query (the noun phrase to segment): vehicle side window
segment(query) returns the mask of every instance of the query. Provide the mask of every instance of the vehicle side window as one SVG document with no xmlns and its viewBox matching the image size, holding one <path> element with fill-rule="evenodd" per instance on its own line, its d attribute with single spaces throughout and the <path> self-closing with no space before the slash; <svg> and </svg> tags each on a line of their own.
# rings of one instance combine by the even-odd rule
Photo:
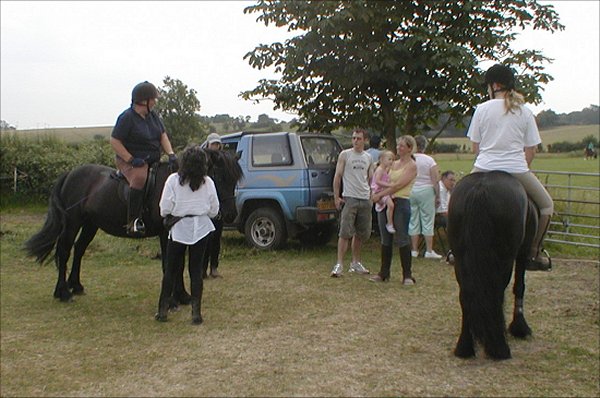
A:
<svg viewBox="0 0 600 398">
<path fill-rule="evenodd" d="M 222 151 L 230 153 L 232 156 L 236 156 L 237 150 L 238 142 L 230 142 L 228 143 L 223 143 L 222 146 Z"/>
<path fill-rule="evenodd" d="M 258 167 L 291 165 L 292 163 L 289 140 L 287 134 L 277 134 L 275 135 L 255 135 L 252 140 L 252 165 Z"/>
<path fill-rule="evenodd" d="M 307 164 L 311 167 L 329 167 L 336 164 L 338 156 L 340 152 L 340 148 L 336 140 L 327 138 L 315 137 L 302 137 L 302 146 Z"/>
</svg>

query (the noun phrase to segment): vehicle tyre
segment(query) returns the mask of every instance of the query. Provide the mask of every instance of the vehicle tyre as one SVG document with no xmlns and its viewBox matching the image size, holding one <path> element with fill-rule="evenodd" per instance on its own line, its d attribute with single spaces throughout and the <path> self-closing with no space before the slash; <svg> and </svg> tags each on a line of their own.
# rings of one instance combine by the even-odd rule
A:
<svg viewBox="0 0 600 398">
<path fill-rule="evenodd" d="M 267 207 L 257 209 L 252 212 L 247 219 L 245 225 L 245 233 L 246 241 L 252 246 L 262 250 L 272 250 L 280 248 L 287 241 L 287 234 L 282 216 L 276 209 Z"/>
<path fill-rule="evenodd" d="M 323 246 L 330 242 L 337 230 L 337 225 L 333 223 L 328 223 L 330 224 L 318 225 L 310 228 L 306 231 L 299 234 L 298 238 L 302 245 L 311 246 Z"/>
</svg>

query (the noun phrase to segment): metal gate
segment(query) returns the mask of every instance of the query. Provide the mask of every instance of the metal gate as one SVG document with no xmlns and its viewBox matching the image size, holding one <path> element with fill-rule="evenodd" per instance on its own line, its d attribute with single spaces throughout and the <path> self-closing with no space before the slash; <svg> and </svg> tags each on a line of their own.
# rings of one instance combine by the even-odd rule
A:
<svg viewBox="0 0 600 398">
<path fill-rule="evenodd" d="M 567 172 L 555 171 L 532 170 L 544 184 L 554 200 L 555 210 L 545 241 L 563 244 L 596 248 L 600 248 L 600 173 Z"/>
</svg>

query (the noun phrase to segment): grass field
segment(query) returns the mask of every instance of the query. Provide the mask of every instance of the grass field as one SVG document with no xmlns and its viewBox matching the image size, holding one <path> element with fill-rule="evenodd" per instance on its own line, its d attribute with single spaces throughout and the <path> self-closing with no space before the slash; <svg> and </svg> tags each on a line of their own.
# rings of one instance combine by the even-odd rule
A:
<svg viewBox="0 0 600 398">
<path fill-rule="evenodd" d="M 21 244 L 43 223 L 44 211 L 21 209 L 2 214 L 0 239 L 1 361 L 0 396 L 12 396 L 504 396 L 525 397 L 548 396 L 599 396 L 599 385 L 599 274 L 598 261 L 555 259 L 554 271 L 528 273 L 525 313 L 534 334 L 526 342 L 509 338 L 514 359 L 495 363 L 480 356 L 471 360 L 460 360 L 451 355 L 460 327 L 458 291 L 452 268 L 440 262 L 418 258 L 413 264 L 417 285 L 408 287 L 401 285 L 397 253 L 394 258 L 390 283 L 374 284 L 359 276 L 346 275 L 338 280 L 327 276 L 335 259 L 335 242 L 316 248 L 305 248 L 292 241 L 284 251 L 262 252 L 249 249 L 240 234 L 227 231 L 224 236 L 221 269 L 224 279 L 206 281 L 203 305 L 204 325 L 191 326 L 189 307 L 170 315 L 167 324 L 153 320 L 160 287 L 160 262 L 152 258 L 158 246 L 157 239 L 133 240 L 114 238 L 101 233 L 91 244 L 83 263 L 82 280 L 88 294 L 76 297 L 72 303 L 60 303 L 51 297 L 57 275 L 53 265 L 38 266 L 20 251 Z M 366 243 L 363 260 L 368 267 L 376 271 L 379 258 L 377 238 Z M 509 320 L 513 301 L 509 287 L 505 314 Z"/>
</svg>

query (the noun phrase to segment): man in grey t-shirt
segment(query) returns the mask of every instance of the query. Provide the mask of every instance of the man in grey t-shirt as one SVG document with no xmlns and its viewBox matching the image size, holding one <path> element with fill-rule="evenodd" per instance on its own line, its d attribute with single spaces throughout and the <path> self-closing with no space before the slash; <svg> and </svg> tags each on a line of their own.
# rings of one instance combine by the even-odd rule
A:
<svg viewBox="0 0 600 398">
<path fill-rule="evenodd" d="M 337 262 L 331 271 L 331 277 L 341 277 L 343 270 L 343 259 L 349 245 L 350 240 L 352 240 L 352 259 L 349 271 L 360 274 L 368 274 L 369 270 L 364 267 L 361 262 L 361 251 L 362 243 L 370 237 L 372 224 L 372 209 L 370 182 L 372 174 L 371 157 L 364 149 L 368 133 L 362 129 L 356 129 L 352 135 L 352 148 L 343 151 L 339 154 L 333 185 L 336 209 L 341 210 L 339 237 L 337 251 Z M 340 189 L 343 184 L 343 193 Z"/>
</svg>

